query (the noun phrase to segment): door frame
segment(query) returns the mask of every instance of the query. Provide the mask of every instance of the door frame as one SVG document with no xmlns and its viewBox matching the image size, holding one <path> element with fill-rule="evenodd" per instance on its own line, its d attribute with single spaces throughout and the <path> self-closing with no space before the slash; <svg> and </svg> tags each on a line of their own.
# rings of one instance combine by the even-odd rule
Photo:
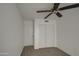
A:
<svg viewBox="0 0 79 59">
<path fill-rule="evenodd" d="M 45 20 L 43 19 L 35 19 L 34 22 L 34 49 L 39 49 L 39 36 L 36 34 L 39 34 L 38 26 L 39 24 L 39 20 Z M 55 46 L 53 47 L 56 47 L 56 21 L 54 20 L 52 20 L 55 26 Z M 49 20 L 48 18 L 47 20 Z"/>
</svg>

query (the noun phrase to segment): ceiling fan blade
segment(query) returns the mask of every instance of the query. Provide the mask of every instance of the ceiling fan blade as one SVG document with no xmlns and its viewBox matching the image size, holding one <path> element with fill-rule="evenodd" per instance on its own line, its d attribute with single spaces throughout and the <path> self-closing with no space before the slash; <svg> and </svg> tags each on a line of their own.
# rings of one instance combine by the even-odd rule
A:
<svg viewBox="0 0 79 59">
<path fill-rule="evenodd" d="M 59 3 L 54 3 L 53 9 L 56 10 L 58 9 L 59 5 Z"/>
<path fill-rule="evenodd" d="M 79 7 L 79 3 L 75 4 L 63 7 L 58 9 L 59 11 L 69 9 Z"/>
<path fill-rule="evenodd" d="M 50 13 L 43 19 L 46 19 L 52 14 L 54 13 Z"/>
<path fill-rule="evenodd" d="M 62 14 L 58 12 L 55 14 L 59 17 L 62 17 Z"/>
<path fill-rule="evenodd" d="M 51 12 L 51 10 L 39 10 L 41 11 L 37 11 L 37 13 L 46 12 Z"/>
</svg>

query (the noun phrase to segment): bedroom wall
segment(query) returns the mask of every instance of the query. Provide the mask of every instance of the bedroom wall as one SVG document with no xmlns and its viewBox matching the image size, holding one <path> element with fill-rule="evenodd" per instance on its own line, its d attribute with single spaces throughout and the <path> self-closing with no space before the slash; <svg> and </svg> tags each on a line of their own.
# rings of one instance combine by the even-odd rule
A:
<svg viewBox="0 0 79 59">
<path fill-rule="evenodd" d="M 75 8 L 75 9 L 66 10 L 61 12 L 63 16 L 64 17 L 60 18 L 59 19 L 57 22 L 57 47 L 69 54 L 74 56 L 75 54 L 75 56 L 78 55 L 79 55 L 79 45 L 78 47 L 79 43 L 79 8 Z"/>
<path fill-rule="evenodd" d="M 10 55 L 14 56 L 15 55 L 16 56 L 21 54 L 23 47 L 23 40 L 24 36 L 23 38 L 24 33 L 23 35 L 24 27 L 24 23 L 22 18 L 18 10 L 19 9 L 17 9 L 15 4 L 7 4 L 9 3 L 5 4 L 7 3 L 3 4 L 4 3 L 0 4 L 0 55 L 9 55 L 10 57 Z"/>
</svg>

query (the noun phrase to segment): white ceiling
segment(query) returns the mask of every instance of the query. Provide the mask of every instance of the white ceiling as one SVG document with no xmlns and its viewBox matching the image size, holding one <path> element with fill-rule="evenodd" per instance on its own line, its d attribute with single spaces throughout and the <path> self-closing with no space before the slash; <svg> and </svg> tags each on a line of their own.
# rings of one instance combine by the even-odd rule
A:
<svg viewBox="0 0 79 59">
<path fill-rule="evenodd" d="M 53 6 L 53 4 L 49 3 L 18 3 L 20 4 L 16 4 L 18 8 L 25 20 L 34 20 L 36 18 L 43 18 L 48 14 L 50 13 L 46 12 L 48 13 L 36 13 L 37 10 L 48 10 L 52 8 Z M 71 5 L 66 3 L 64 4 L 60 4 L 59 8 L 60 7 L 64 7 L 62 6 Z M 54 17 L 52 14 L 50 17 Z"/>
</svg>

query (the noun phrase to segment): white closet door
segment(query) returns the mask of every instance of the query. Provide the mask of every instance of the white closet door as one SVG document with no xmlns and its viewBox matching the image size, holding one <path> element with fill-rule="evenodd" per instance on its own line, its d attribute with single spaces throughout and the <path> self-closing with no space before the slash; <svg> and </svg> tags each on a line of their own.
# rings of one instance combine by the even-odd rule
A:
<svg viewBox="0 0 79 59">
<path fill-rule="evenodd" d="M 35 21 L 35 26 L 36 24 L 35 28 L 36 31 L 35 32 L 37 33 L 34 34 L 37 36 L 34 36 L 39 38 L 37 39 L 35 39 L 37 38 L 33 39 L 37 41 L 34 41 L 38 43 L 35 43 L 34 47 L 36 48 L 34 49 L 42 48 L 51 47 L 55 47 L 55 22 L 50 20 L 48 22 L 44 22 L 46 21 L 42 19 L 43 20 L 38 19 L 36 20 Z M 36 32 L 37 30 L 39 31 L 37 32 Z M 38 23 L 36 23 L 36 22 L 37 22 Z M 37 28 L 36 29 L 36 27 L 37 27 Z"/>
<path fill-rule="evenodd" d="M 46 47 L 46 43 L 47 37 L 46 38 L 47 34 L 47 31 L 46 24 L 42 22 L 43 23 L 39 23 L 39 48 L 43 48 Z"/>
<path fill-rule="evenodd" d="M 46 30 L 47 30 L 46 33 L 46 39 L 47 37 L 46 43 L 46 47 L 55 47 L 55 24 L 51 23 L 50 24 L 50 20 L 49 23 L 45 24 L 47 25 Z"/>
</svg>

